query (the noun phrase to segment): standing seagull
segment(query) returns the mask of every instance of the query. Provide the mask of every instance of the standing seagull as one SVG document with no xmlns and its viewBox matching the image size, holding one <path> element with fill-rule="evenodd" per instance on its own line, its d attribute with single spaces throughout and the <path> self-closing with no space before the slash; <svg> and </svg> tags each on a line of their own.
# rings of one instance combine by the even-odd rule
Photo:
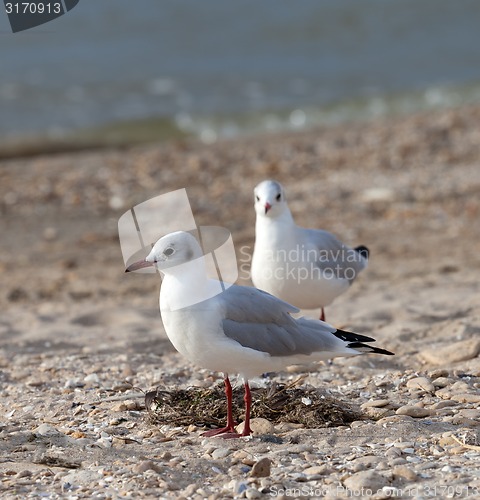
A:
<svg viewBox="0 0 480 500">
<path fill-rule="evenodd" d="M 198 242 L 189 232 L 173 232 L 158 240 L 146 258 L 129 266 L 126 273 L 150 266 L 156 266 L 164 275 L 160 296 L 160 310 L 166 333 L 176 349 L 194 364 L 215 371 L 223 372 L 227 402 L 227 427 L 204 432 L 206 436 L 238 437 L 232 412 L 232 388 L 227 374 L 233 372 L 243 375 L 245 392 L 245 425 L 241 436 L 247 436 L 251 434 L 250 421 L 251 396 L 247 379 L 265 372 L 281 370 L 290 365 L 306 363 L 338 356 L 350 356 L 368 352 L 391 355 L 391 352 L 364 344 L 375 339 L 336 329 L 330 325 L 319 320 L 295 319 L 289 313 L 299 312 L 297 308 L 267 293 L 255 288 L 232 285 L 212 297 L 212 290 L 218 289 L 219 282 L 208 278 L 206 271 L 205 258 Z"/>
<path fill-rule="evenodd" d="M 347 290 L 359 273 L 367 266 L 369 253 L 365 246 L 360 246 L 353 249 L 345 245 L 332 234 L 324 230 L 302 228 L 296 225 L 287 204 L 283 187 L 280 183 L 272 180 L 264 180 L 254 189 L 256 218 L 256 237 L 251 268 L 252 280 L 255 286 L 272 294 L 302 309 L 312 309 L 321 308 L 320 320 L 325 321 L 324 308 L 338 296 Z"/>
</svg>

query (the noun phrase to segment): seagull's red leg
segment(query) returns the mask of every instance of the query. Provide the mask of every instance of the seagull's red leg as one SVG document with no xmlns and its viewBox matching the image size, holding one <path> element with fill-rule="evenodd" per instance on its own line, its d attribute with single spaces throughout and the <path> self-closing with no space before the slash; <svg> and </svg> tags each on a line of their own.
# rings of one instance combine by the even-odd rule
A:
<svg viewBox="0 0 480 500">
<path fill-rule="evenodd" d="M 244 397 L 245 407 L 245 414 L 244 429 L 241 436 L 249 436 L 252 431 L 250 425 L 251 400 L 251 393 L 249 385 L 246 379 L 244 383 L 245 393 Z"/>
<path fill-rule="evenodd" d="M 324 308 L 322 307 L 321 309 L 321 313 L 319 319 L 322 321 L 326 321 L 325 316 Z"/>
<path fill-rule="evenodd" d="M 203 436 L 210 437 L 228 433 L 228 435 L 220 437 L 239 437 L 235 430 L 236 423 L 233 418 L 233 407 L 232 396 L 233 394 L 232 387 L 227 374 L 225 374 L 224 382 L 225 384 L 225 392 L 227 400 L 227 423 L 226 427 L 217 429 L 213 429 L 209 431 L 202 433 Z"/>
<path fill-rule="evenodd" d="M 225 384 L 225 390 L 227 401 L 227 424 L 226 429 L 232 432 L 235 432 L 235 426 L 238 424 L 234 421 L 233 414 L 233 400 L 232 402 L 233 393 L 232 386 L 227 375 L 224 380 Z"/>
</svg>

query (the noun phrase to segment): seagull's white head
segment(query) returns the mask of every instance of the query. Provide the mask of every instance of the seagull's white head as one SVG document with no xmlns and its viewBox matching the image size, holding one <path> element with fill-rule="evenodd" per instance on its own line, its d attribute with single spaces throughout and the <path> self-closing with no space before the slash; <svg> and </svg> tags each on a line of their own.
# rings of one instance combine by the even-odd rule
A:
<svg viewBox="0 0 480 500">
<path fill-rule="evenodd" d="M 274 218 L 280 215 L 288 208 L 283 187 L 280 183 L 272 180 L 265 180 L 256 186 L 254 190 L 255 201 L 254 204 L 257 215 Z"/>
<path fill-rule="evenodd" d="M 198 258 L 202 257 L 203 253 L 199 244 L 195 237 L 187 232 L 179 231 L 168 234 L 157 241 L 148 255 L 145 259 L 134 263 L 127 267 L 126 272 L 135 271 L 142 268 L 155 266 L 160 271 L 189 262 Z"/>
</svg>

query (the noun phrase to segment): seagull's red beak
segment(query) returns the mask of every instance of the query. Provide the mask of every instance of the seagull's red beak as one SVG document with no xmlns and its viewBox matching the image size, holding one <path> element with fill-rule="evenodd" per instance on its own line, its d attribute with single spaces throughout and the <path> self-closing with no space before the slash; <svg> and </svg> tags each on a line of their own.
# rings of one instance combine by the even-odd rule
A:
<svg viewBox="0 0 480 500">
<path fill-rule="evenodd" d="M 270 203 L 266 202 L 265 205 L 265 213 L 266 215 L 271 208 L 272 206 Z"/>
<path fill-rule="evenodd" d="M 130 264 L 125 270 L 125 272 L 130 272 L 137 271 L 137 270 L 149 267 L 154 266 L 154 262 L 150 262 L 143 259 L 143 260 Z"/>
</svg>

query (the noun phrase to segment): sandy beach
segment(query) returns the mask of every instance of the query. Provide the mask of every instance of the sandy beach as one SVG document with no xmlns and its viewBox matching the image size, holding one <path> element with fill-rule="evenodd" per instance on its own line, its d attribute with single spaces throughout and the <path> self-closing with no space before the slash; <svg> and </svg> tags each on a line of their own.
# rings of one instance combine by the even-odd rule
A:
<svg viewBox="0 0 480 500">
<path fill-rule="evenodd" d="M 5 499 L 44 498 L 193 498 L 376 498 L 478 497 L 480 489 L 480 139 L 480 106 L 472 106 L 327 127 L 303 132 L 240 138 L 208 145 L 188 140 L 128 148 L 12 159 L 0 162 L 1 293 L 0 404 L 0 495 Z M 117 230 L 118 217 L 142 200 L 185 187 L 198 225 L 222 225 L 231 231 L 241 270 L 239 284 L 251 285 L 248 272 L 254 237 L 253 187 L 267 177 L 285 184 L 289 204 L 298 225 L 328 229 L 350 245 L 366 244 L 371 252 L 371 264 L 352 287 L 326 310 L 329 323 L 376 338 L 379 346 L 397 353 L 392 357 L 370 355 L 288 370 L 271 379 L 287 384 L 306 374 L 301 386 L 315 388 L 360 410 L 362 417 L 347 425 L 308 428 L 288 422 L 260 427 L 254 438 L 229 440 L 202 437 L 202 421 L 185 426 L 151 423 L 144 405 L 144 392 L 160 387 L 168 390 L 210 386 L 221 382 L 221 375 L 195 367 L 175 352 L 164 332 L 158 308 L 159 276 L 125 275 Z"/>
</svg>

